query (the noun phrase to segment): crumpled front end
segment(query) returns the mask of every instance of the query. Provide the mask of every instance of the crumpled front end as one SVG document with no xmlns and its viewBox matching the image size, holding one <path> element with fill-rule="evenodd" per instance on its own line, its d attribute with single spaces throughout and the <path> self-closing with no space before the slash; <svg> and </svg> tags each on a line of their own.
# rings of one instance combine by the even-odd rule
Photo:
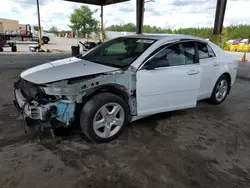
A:
<svg viewBox="0 0 250 188">
<path fill-rule="evenodd" d="M 18 82 L 14 84 L 14 96 L 15 98 L 14 103 L 21 113 L 26 122 L 28 126 L 32 126 L 29 120 L 32 120 L 32 123 L 37 122 L 41 123 L 45 122 L 49 122 L 52 120 L 57 120 L 63 124 L 64 126 L 68 126 L 72 124 L 74 120 L 75 105 L 75 101 L 70 100 L 63 96 L 58 96 L 48 95 L 44 92 L 42 87 L 32 83 L 20 78 Z"/>
<path fill-rule="evenodd" d="M 92 96 L 99 92 L 107 91 L 122 95 L 128 101 L 130 108 L 130 112 L 132 115 L 136 114 L 136 105 L 134 93 L 135 93 L 135 74 L 131 71 L 121 71 L 117 71 L 99 74 L 85 76 L 49 82 L 43 84 L 39 84 L 28 81 L 21 77 L 18 82 L 14 84 L 15 98 L 14 103 L 25 119 L 28 126 L 32 126 L 38 122 L 41 126 L 41 123 L 45 123 L 46 128 L 48 127 L 52 129 L 63 126 L 67 127 L 76 123 L 76 126 L 79 122 L 80 107 L 86 103 Z"/>
</svg>

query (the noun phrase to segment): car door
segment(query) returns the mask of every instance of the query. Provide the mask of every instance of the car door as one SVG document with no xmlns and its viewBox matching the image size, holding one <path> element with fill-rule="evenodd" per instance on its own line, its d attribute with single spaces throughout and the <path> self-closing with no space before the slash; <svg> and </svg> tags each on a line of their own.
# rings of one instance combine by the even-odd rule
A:
<svg viewBox="0 0 250 188">
<path fill-rule="evenodd" d="M 200 42 L 197 42 L 197 50 L 199 58 L 199 60 L 201 68 L 201 80 L 199 93 L 198 98 L 198 100 L 209 98 L 213 89 L 214 85 L 216 81 L 217 71 L 219 71 L 220 62 L 218 60 L 215 54 L 212 49 L 208 44 Z"/>
<path fill-rule="evenodd" d="M 181 109 L 188 108 L 196 106 L 197 100 L 197 96 L 199 91 L 201 75 L 200 73 L 201 69 L 195 51 L 195 44 L 192 42 L 185 42 L 181 43 L 173 44 L 162 49 L 154 55 L 138 70 L 137 75 L 137 88 L 136 92 L 137 100 L 137 113 L 139 116 L 144 115 L 148 115 L 163 112 Z"/>
</svg>

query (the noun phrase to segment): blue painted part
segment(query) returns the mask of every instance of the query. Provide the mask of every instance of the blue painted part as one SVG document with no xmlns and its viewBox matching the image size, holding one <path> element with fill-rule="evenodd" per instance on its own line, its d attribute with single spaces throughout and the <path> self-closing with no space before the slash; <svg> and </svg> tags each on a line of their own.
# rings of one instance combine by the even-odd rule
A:
<svg viewBox="0 0 250 188">
<path fill-rule="evenodd" d="M 57 106 L 57 118 L 61 120 L 64 123 L 68 125 L 74 120 L 75 103 L 73 102 L 58 102 L 56 106 Z"/>
<path fill-rule="evenodd" d="M 56 118 L 60 121 L 67 125 L 69 125 L 73 122 L 74 118 L 75 106 L 75 102 L 74 102 L 63 100 L 57 102 L 48 104 L 44 106 L 47 110 L 48 109 L 52 106 L 56 106 L 57 107 L 57 111 Z"/>
</svg>

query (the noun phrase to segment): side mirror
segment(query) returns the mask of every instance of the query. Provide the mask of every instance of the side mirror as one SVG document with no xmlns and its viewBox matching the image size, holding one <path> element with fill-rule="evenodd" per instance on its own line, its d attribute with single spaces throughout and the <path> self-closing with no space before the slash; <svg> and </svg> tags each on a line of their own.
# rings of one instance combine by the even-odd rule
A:
<svg viewBox="0 0 250 188">
<path fill-rule="evenodd" d="M 147 70 L 151 70 L 162 67 L 168 67 L 169 65 L 169 61 L 167 59 L 163 58 L 154 58 L 152 59 L 147 62 L 147 63 L 144 68 Z"/>
</svg>

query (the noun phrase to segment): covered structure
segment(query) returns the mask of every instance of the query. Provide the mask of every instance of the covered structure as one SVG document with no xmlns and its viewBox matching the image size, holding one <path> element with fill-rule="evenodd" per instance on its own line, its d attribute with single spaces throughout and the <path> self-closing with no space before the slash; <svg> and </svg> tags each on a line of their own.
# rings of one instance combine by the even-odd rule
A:
<svg viewBox="0 0 250 188">
<path fill-rule="evenodd" d="M 210 39 L 212 41 L 218 45 L 219 45 L 220 47 L 223 42 L 222 30 L 223 26 L 224 17 L 226 8 L 227 0 L 217 0 L 217 4 L 216 11 L 214 26 L 213 34 Z M 97 5 L 101 6 L 101 36 L 101 40 L 103 40 L 104 27 L 103 26 L 103 6 L 112 4 L 125 2 L 131 0 L 66 0 L 66 1 L 82 3 L 86 4 Z M 136 33 L 139 34 L 143 33 L 143 24 L 144 10 L 144 6 L 147 1 L 143 0 L 136 0 L 136 27 L 137 25 Z"/>
<path fill-rule="evenodd" d="M 224 41 L 222 33 L 223 24 L 226 7 L 227 0 L 217 0 L 217 4 L 216 11 L 214 26 L 213 34 L 210 38 L 211 41 L 215 43 L 221 47 L 223 47 L 223 43 Z M 104 35 L 103 14 L 103 6 L 112 4 L 125 2 L 131 0 L 64 0 L 66 1 L 80 3 L 95 5 L 97 5 L 101 6 L 101 13 L 100 18 L 101 16 L 101 21 L 100 38 L 103 43 L 104 39 Z M 145 8 L 144 7 L 146 2 L 155 2 L 155 0 L 136 0 L 136 33 L 139 34 L 143 33 L 143 20 Z M 39 37 L 39 41 L 38 50 L 41 51 L 50 51 L 45 48 L 41 39 L 41 28 L 40 17 L 39 0 L 35 0 L 37 1 L 37 11 L 38 19 Z"/>
<path fill-rule="evenodd" d="M 107 5 L 116 4 L 114 3 L 119 3 L 127 1 L 130 1 L 128 0 L 65 0 L 68 1 L 80 3 L 95 5 L 103 6 Z"/>
<path fill-rule="evenodd" d="M 101 21 L 101 30 L 100 34 L 101 33 L 100 37 L 102 42 L 104 41 L 104 31 L 103 14 L 103 8 L 104 6 L 113 4 L 125 2 L 130 0 L 64 0 L 66 1 L 80 3 L 88 4 L 92 5 L 96 5 L 101 6 L 101 15 L 100 13 Z"/>
</svg>

